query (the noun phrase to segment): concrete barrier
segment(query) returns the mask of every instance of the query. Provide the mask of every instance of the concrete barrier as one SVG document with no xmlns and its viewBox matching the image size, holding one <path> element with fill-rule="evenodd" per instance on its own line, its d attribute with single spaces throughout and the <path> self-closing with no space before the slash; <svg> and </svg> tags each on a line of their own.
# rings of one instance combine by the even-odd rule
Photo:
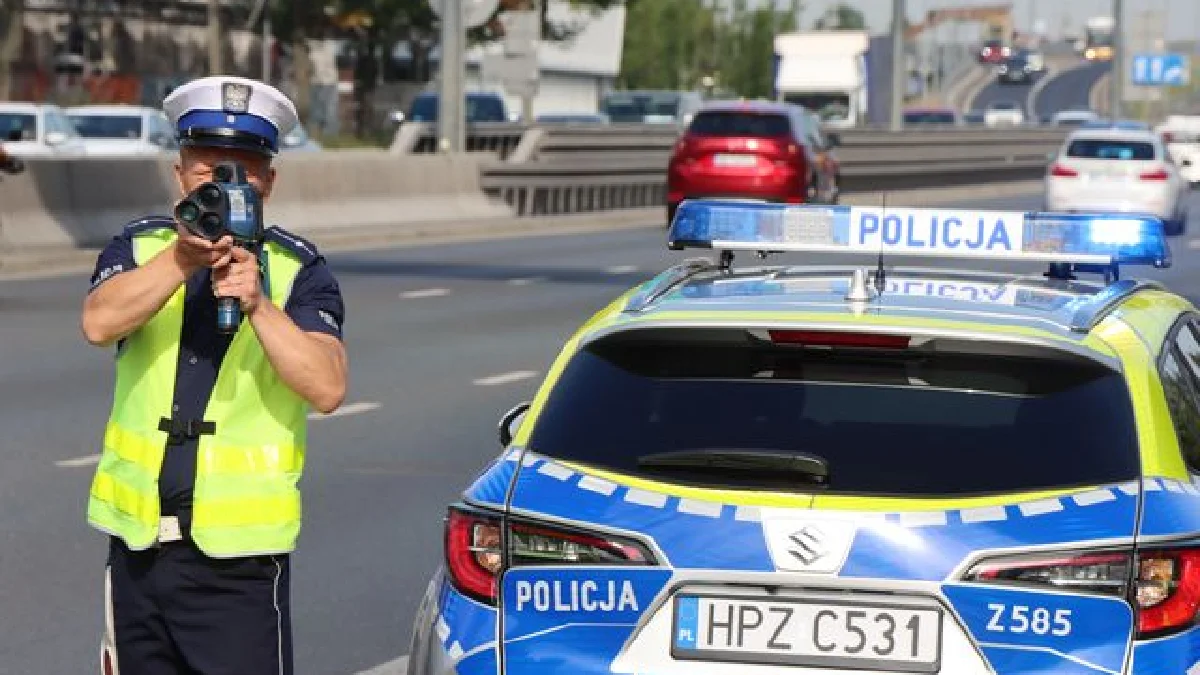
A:
<svg viewBox="0 0 1200 675">
<path fill-rule="evenodd" d="M 364 151 L 281 156 L 276 162 L 278 177 L 265 211 L 268 222 L 302 233 L 415 222 L 432 223 L 507 217 L 513 214 L 508 206 L 488 198 L 481 189 L 479 159 L 464 155 L 431 155 L 398 157 L 384 153 Z M 171 159 L 131 158 L 74 160 L 30 159 L 25 173 L 0 179 L 0 248 L 11 250 L 67 246 L 85 248 L 101 246 L 131 220 L 146 214 L 169 214 L 180 194 Z"/>
</svg>

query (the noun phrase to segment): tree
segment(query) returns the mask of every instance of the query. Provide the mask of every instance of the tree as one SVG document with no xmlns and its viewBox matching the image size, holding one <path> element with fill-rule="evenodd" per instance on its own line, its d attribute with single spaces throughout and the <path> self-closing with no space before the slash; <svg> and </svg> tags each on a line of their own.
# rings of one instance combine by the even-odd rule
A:
<svg viewBox="0 0 1200 675">
<path fill-rule="evenodd" d="M 747 97 L 764 97 L 770 94 L 772 82 L 773 39 L 776 34 L 795 30 L 800 7 L 795 1 L 788 11 L 777 12 L 766 6 L 749 11 L 744 0 L 733 2 L 727 15 L 714 12 L 710 0 L 651 0 L 631 7 L 626 22 L 624 48 L 619 86 L 626 89 L 673 89 L 696 90 L 711 77 L 714 90 Z"/>
<path fill-rule="evenodd" d="M 406 43 L 413 58 L 413 78 L 425 82 L 431 75 L 427 66 L 429 51 L 439 40 L 439 21 L 426 0 L 274 0 L 272 18 L 275 37 L 289 46 L 295 67 L 297 107 L 307 115 L 308 82 L 307 39 L 323 35 L 327 30 L 336 28 L 350 37 L 354 64 L 356 101 L 366 101 L 376 87 L 383 71 L 380 65 L 389 58 L 397 44 Z M 532 7 L 531 0 L 502 0 L 493 16 L 483 25 L 468 31 L 468 41 L 476 44 L 500 39 L 503 33 L 499 18 L 504 12 Z M 577 26 L 554 22 L 549 19 L 549 0 L 542 0 L 542 37 L 548 40 L 565 40 L 577 33 Z M 640 0 L 568 0 L 573 6 L 600 11 L 622 3 L 640 4 Z"/>
<path fill-rule="evenodd" d="M 12 64 L 18 59 L 23 46 L 24 22 L 23 2 L 11 0 L 6 2 L 0 1 L 0 100 L 8 100 L 12 95 Z"/>
<path fill-rule="evenodd" d="M 866 24 L 865 17 L 861 11 L 844 3 L 840 3 L 833 7 L 816 21 L 815 26 L 816 30 L 827 30 L 831 29 L 846 30 L 866 30 Z"/>
</svg>

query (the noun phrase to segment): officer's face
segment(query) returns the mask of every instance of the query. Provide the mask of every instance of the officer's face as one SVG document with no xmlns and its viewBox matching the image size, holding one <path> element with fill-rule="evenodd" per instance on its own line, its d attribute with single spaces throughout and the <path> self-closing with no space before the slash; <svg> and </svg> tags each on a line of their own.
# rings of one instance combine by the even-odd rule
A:
<svg viewBox="0 0 1200 675">
<path fill-rule="evenodd" d="M 252 152 L 231 149 L 196 147 L 180 147 L 180 161 L 175 166 L 181 194 L 186 195 L 203 183 L 213 180 L 213 169 L 222 162 L 236 161 L 246 169 L 248 180 L 256 189 L 265 201 L 269 198 L 276 175 L 269 158 Z"/>
</svg>

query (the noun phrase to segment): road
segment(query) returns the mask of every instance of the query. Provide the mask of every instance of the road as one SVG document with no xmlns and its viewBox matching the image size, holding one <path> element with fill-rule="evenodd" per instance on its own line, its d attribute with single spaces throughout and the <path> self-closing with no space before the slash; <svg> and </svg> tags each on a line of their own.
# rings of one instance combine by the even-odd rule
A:
<svg viewBox="0 0 1200 675">
<path fill-rule="evenodd" d="M 628 287 L 688 253 L 667 253 L 660 228 L 643 230 L 398 249 L 330 256 L 347 300 L 352 382 L 344 414 L 312 421 L 305 483 L 306 521 L 294 567 L 293 606 L 298 675 L 350 675 L 397 658 L 407 652 L 410 622 L 427 577 L 439 560 L 442 509 L 498 449 L 495 430 L 498 417 L 513 404 L 528 397 L 567 335 L 588 315 Z M 87 280 L 76 277 L 0 284 L 0 379 L 5 385 L 0 392 L 0 514 L 0 601 L 6 630 L 0 632 L 0 674 L 22 675 L 96 672 L 105 540 L 84 525 L 85 499 L 112 390 L 112 353 L 87 346 L 79 335 L 77 312 Z M 1176 268 L 1155 273 L 1195 299 L 1200 297 L 1200 250 L 1186 246 L 1199 232 L 1175 241 Z M 969 205 L 992 208 L 1034 209 L 1042 200 L 1036 196 Z M 1200 199 L 1194 199 L 1192 212 L 1200 215 Z"/>
<path fill-rule="evenodd" d="M 1006 84 L 1001 84 L 996 76 L 992 75 L 992 80 L 978 93 L 970 105 L 970 109 L 983 111 L 994 103 L 1002 101 L 1012 101 L 1018 104 L 1021 108 L 1028 115 L 1027 109 L 1031 91 L 1046 74 L 1039 73 L 1034 75 L 1032 82 L 1025 84 L 1010 83 Z"/>
<path fill-rule="evenodd" d="M 1089 108 L 1089 96 L 1092 88 L 1102 75 L 1110 69 L 1111 63 L 1081 63 L 1050 74 L 1038 74 L 1030 84 L 1000 84 L 995 78 L 977 94 L 969 108 L 977 110 L 984 110 L 992 103 L 1004 100 L 1014 101 L 1021 105 L 1027 116 L 1033 111 L 1039 121 L 1061 110 L 1072 108 Z"/>
<path fill-rule="evenodd" d="M 1111 70 L 1111 63 L 1085 63 L 1072 69 L 1063 71 L 1055 77 L 1036 95 L 1033 106 L 1040 118 L 1045 118 L 1063 109 L 1083 109 L 1090 108 L 1090 91 L 1100 78 Z"/>
</svg>

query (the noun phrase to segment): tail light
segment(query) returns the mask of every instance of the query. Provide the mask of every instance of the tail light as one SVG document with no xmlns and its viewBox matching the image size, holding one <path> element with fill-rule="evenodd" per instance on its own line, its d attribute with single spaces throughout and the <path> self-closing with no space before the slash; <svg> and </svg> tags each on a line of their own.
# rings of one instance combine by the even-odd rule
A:
<svg viewBox="0 0 1200 675">
<path fill-rule="evenodd" d="M 1033 586 L 1051 586 L 1070 592 L 1083 592 L 1127 598 L 1136 611 L 1138 638 L 1153 638 L 1188 628 L 1195 624 L 1200 607 L 1200 549 L 1144 550 L 1138 553 L 1136 571 L 1130 572 L 1133 556 L 1130 552 L 1053 553 L 997 558 L 976 563 L 964 576 L 966 581 Z"/>
<path fill-rule="evenodd" d="M 773 343 L 780 344 L 794 344 L 806 346 L 829 347 L 848 347 L 898 349 L 906 349 L 910 343 L 910 337 L 893 335 L 864 333 L 785 330 L 773 330 L 767 331 Z"/>
<path fill-rule="evenodd" d="M 1058 177 L 1076 177 L 1080 174 L 1077 171 L 1059 163 L 1055 163 L 1051 169 L 1051 175 Z"/>
<path fill-rule="evenodd" d="M 448 513 L 445 530 L 445 557 L 451 580 L 462 593 L 481 601 L 493 603 L 497 595 L 496 579 L 503 566 L 503 555 L 500 519 L 477 515 L 451 508 Z"/>
<path fill-rule="evenodd" d="M 1135 598 L 1138 609 L 1138 628 L 1140 636 L 1154 636 L 1188 627 L 1195 622 L 1200 605 L 1200 549 L 1144 551 L 1140 554 L 1138 576 L 1135 582 Z"/>
<path fill-rule="evenodd" d="M 1161 133 L 1161 138 L 1164 143 L 1169 143 L 1173 142 L 1174 136 L 1171 132 L 1165 131 Z"/>
<path fill-rule="evenodd" d="M 494 605 L 497 595 L 497 579 L 505 568 L 540 565 L 654 565 L 656 560 L 642 544 L 601 534 L 582 532 L 541 524 L 503 519 L 499 516 L 452 507 L 446 520 L 445 555 L 451 581 L 459 591 L 479 601 Z"/>
<path fill-rule="evenodd" d="M 1163 181 L 1168 180 L 1169 176 L 1166 170 L 1160 167 L 1157 169 L 1139 174 L 1139 178 L 1142 180 L 1153 181 Z"/>
<path fill-rule="evenodd" d="M 675 144 L 671 158 L 673 162 L 684 161 L 693 161 L 693 138 L 689 135 L 685 134 Z"/>
</svg>

